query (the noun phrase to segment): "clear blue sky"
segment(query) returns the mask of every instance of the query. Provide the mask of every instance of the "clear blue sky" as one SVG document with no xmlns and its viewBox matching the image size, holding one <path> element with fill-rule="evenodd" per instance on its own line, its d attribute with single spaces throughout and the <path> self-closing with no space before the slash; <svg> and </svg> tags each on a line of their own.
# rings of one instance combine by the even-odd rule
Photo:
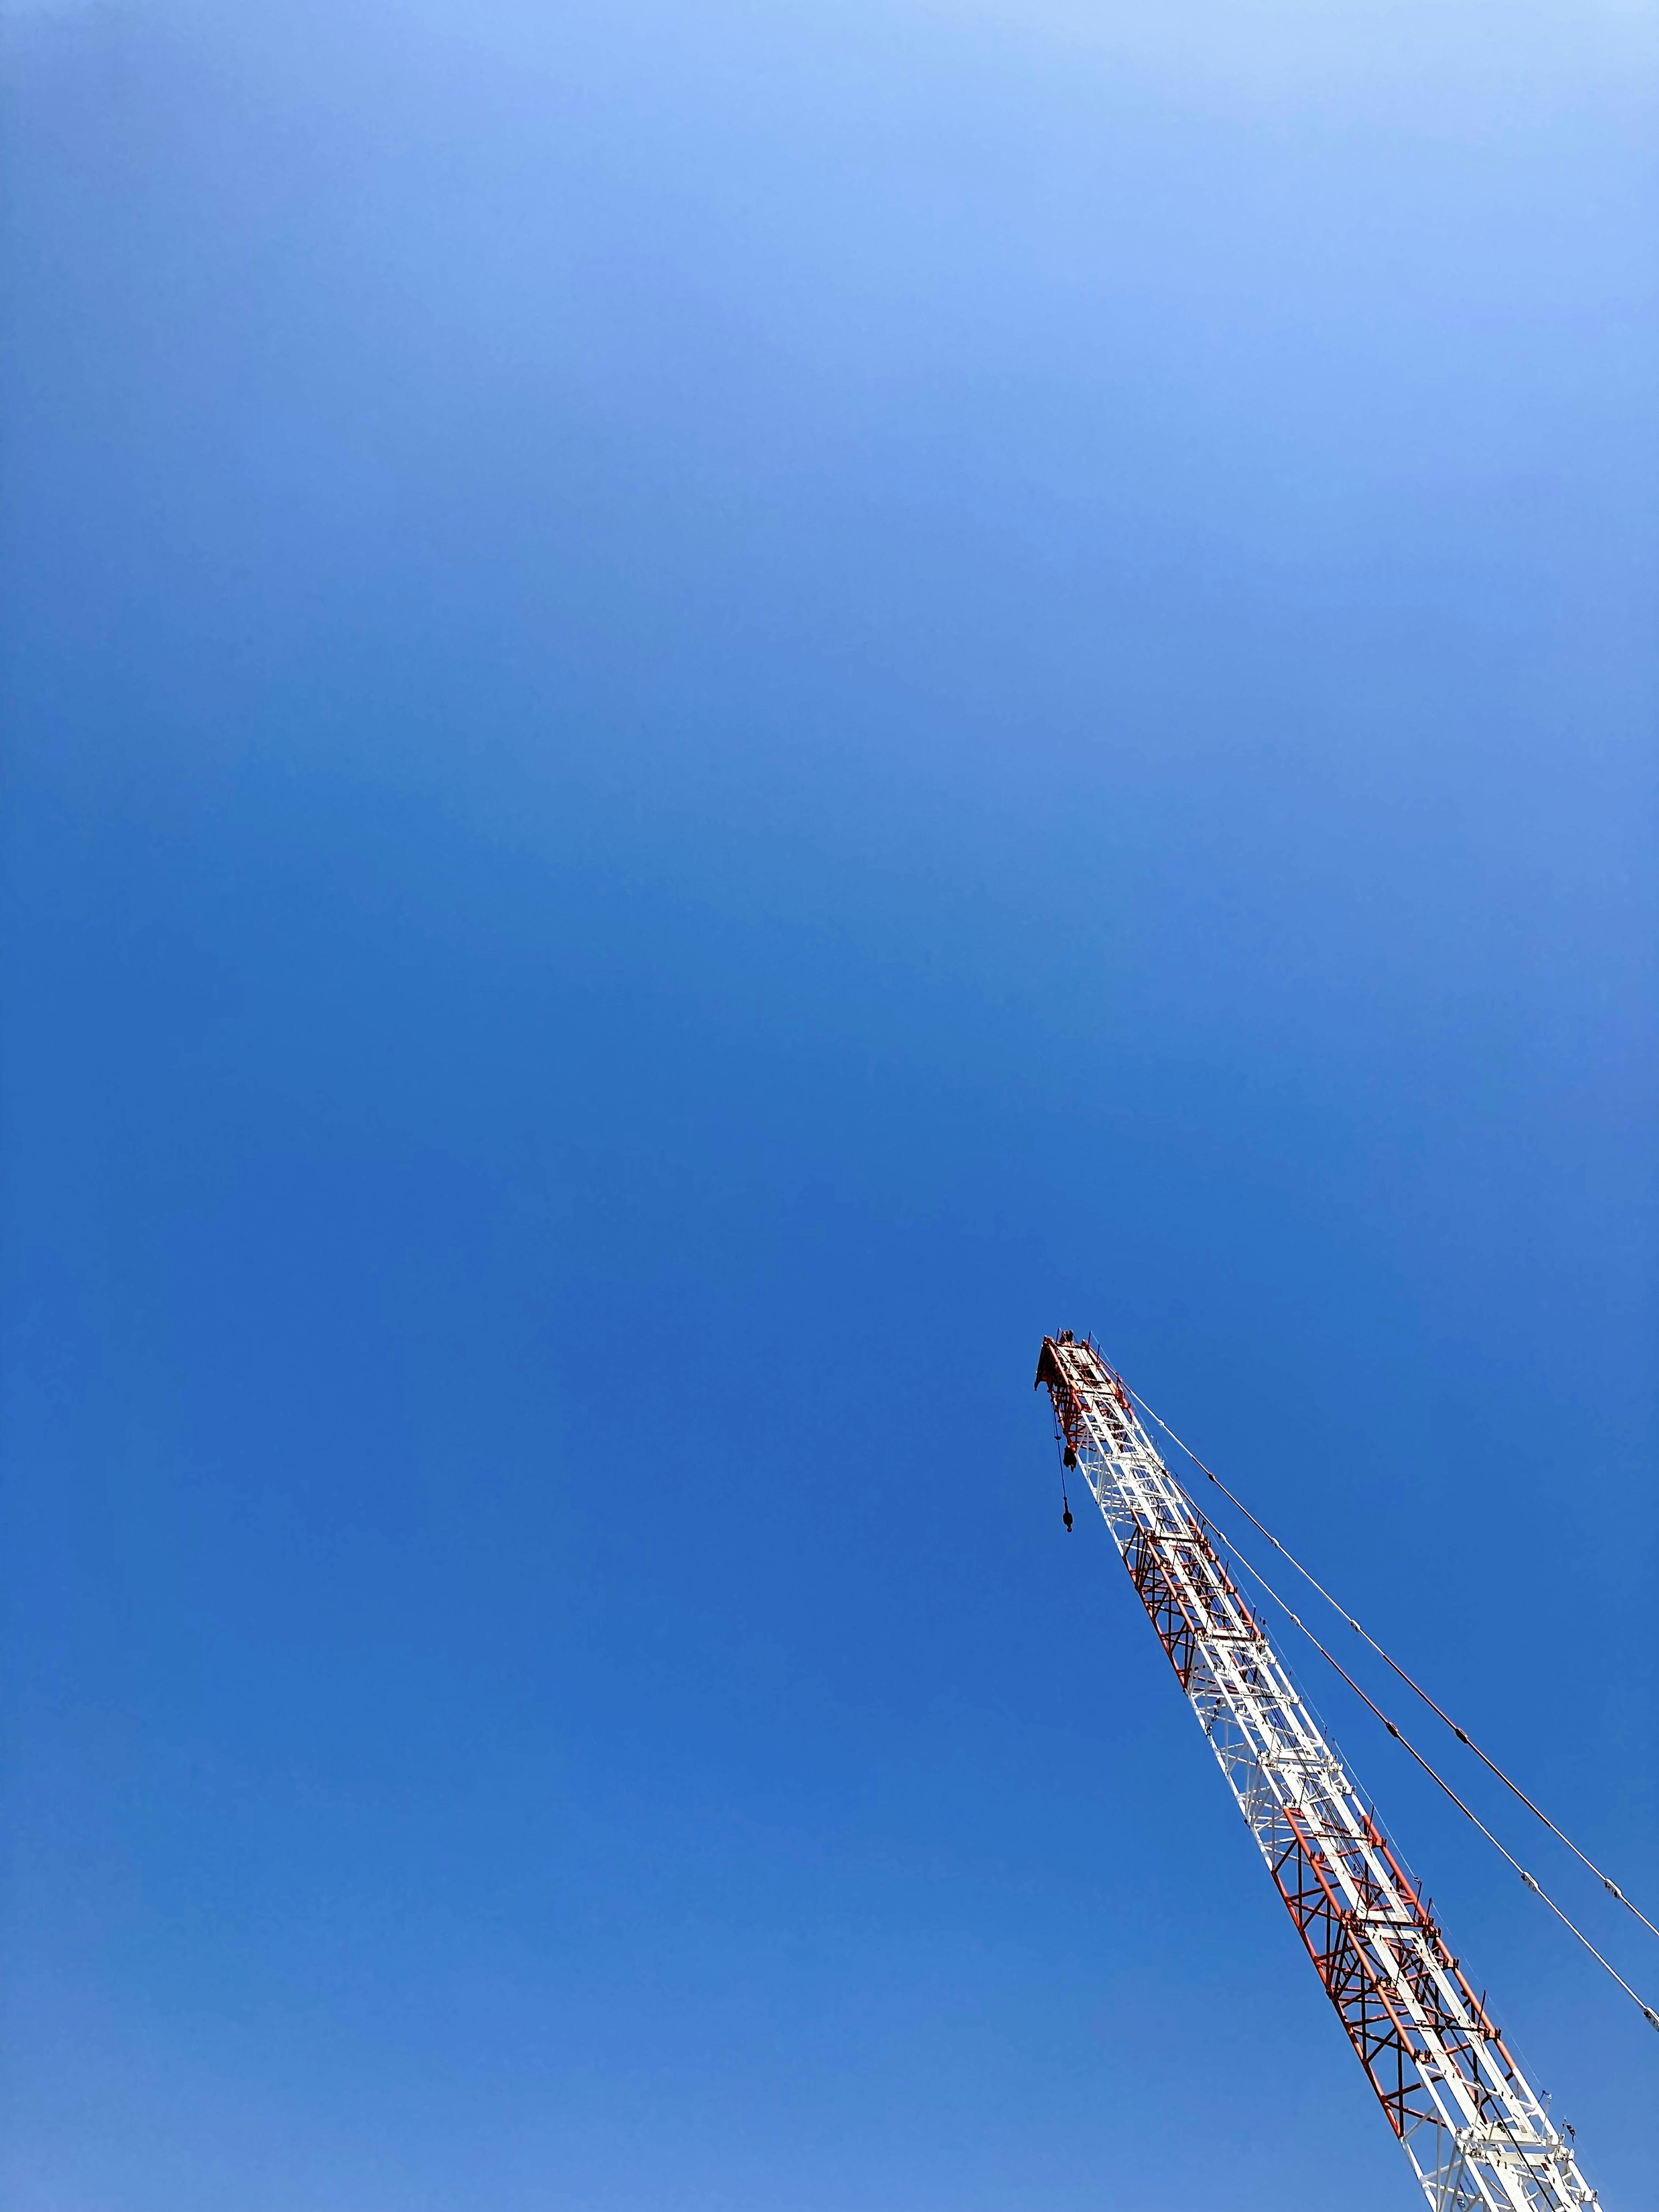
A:
<svg viewBox="0 0 1659 2212">
<path fill-rule="evenodd" d="M 3 2196 L 21 2212 L 1406 2212 L 1410 2179 L 1097 1521 L 1065 1537 L 1034 1355 L 1045 1328 L 1092 1328 L 1132 1379 L 1650 1901 L 1659 1891 L 1655 1365 L 1659 12 L 1572 0 L 1097 8 L 1075 0 L 110 3 L 11 10 L 5 41 L 5 1265 Z M 1659 2208 L 1659 2043 L 1367 1722 L 1296 1661 L 1615 2212 Z M 1505 1812 L 1499 1823 L 1651 1990 L 1659 1949 Z"/>
</svg>

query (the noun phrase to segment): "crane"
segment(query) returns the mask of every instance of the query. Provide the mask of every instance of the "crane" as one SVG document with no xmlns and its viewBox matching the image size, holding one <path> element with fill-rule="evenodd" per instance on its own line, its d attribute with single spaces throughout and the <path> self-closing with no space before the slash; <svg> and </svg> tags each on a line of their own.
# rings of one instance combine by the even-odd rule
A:
<svg viewBox="0 0 1659 2212">
<path fill-rule="evenodd" d="M 1126 1386 L 1091 1341 L 1065 1331 L 1044 1339 L 1034 1386 L 1048 1389 L 1066 1468 L 1081 1469 L 1139 1597 L 1357 2056 L 1433 2212 L 1561 2212 L 1600 2203 L 1580 2173 L 1574 2147 L 1526 2079 L 1427 1906 L 1225 1566 L 1201 1517 L 1151 1442 Z"/>
</svg>

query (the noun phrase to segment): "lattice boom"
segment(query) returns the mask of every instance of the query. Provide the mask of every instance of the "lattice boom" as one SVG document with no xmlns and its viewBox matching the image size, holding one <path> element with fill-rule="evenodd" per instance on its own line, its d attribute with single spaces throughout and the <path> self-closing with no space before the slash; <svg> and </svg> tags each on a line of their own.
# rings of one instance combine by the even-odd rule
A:
<svg viewBox="0 0 1659 2212">
<path fill-rule="evenodd" d="M 1560 2212 L 1600 2202 L 1582 2179 L 1573 2150 L 1525 2079 L 1442 1934 L 1216 1552 L 1200 1517 L 1150 1442 L 1122 1383 L 1091 1343 L 1065 1333 L 1044 1340 L 1036 1382 L 1048 1389 L 1066 1464 L 1082 1468 L 1141 1601 L 1235 1796 L 1334 2009 L 1434 2212 Z"/>
</svg>

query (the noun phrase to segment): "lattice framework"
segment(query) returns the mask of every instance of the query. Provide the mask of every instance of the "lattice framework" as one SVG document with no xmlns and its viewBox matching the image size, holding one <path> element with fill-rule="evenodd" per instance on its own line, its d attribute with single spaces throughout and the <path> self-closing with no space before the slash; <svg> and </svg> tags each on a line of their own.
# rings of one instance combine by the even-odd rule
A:
<svg viewBox="0 0 1659 2212">
<path fill-rule="evenodd" d="M 1150 1441 L 1122 1382 L 1091 1340 L 1045 1337 L 1036 1382 L 1048 1388 L 1066 1465 L 1081 1468 L 1139 1596 L 1362 2066 L 1434 2212 L 1561 2212 L 1600 2202 L 1582 2179 L 1572 2146 L 1553 2124 L 1445 1942 L 1431 1909 L 1398 1859 L 1217 1553 L 1200 1516 Z"/>
</svg>

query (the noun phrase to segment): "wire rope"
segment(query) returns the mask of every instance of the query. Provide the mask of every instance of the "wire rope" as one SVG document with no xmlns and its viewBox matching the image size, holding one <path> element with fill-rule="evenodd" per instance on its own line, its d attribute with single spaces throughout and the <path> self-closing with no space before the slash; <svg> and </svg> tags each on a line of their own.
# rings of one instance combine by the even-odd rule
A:
<svg viewBox="0 0 1659 2212">
<path fill-rule="evenodd" d="M 1635 1916 L 1653 1934 L 1659 1936 L 1659 1927 L 1573 1840 L 1477 1742 L 1304 1566 L 1136 1391 L 1128 1394 L 1231 1504 L 1404 1683 L 1437 1716 L 1455 1736 L 1600 1881 L 1607 1893 Z"/>
<path fill-rule="evenodd" d="M 1282 1543 L 1146 1402 L 1133 1389 L 1129 1394 L 1234 1506 L 1245 1517 L 1410 1689 L 1431 1708 L 1462 1743 L 1601 1881 L 1605 1889 L 1657 1936 L 1659 1928 L 1532 1799 L 1443 1709 Z"/>
<path fill-rule="evenodd" d="M 1216 1531 L 1224 1546 L 1269 1595 L 1396 1741 L 1515 1871 L 1523 1885 L 1540 1899 L 1640 2010 L 1650 2026 L 1659 2032 L 1659 2012 L 1648 2004 L 1561 1907 L 1480 1819 L 1402 1730 L 1387 1716 L 1231 1539 Z"/>
</svg>

